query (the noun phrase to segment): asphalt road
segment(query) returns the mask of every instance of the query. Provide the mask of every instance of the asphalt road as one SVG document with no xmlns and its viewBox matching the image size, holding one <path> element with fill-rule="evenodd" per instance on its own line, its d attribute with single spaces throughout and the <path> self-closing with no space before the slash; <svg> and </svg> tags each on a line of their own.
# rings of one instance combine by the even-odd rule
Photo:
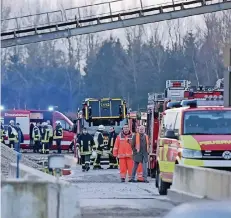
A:
<svg viewBox="0 0 231 218">
<path fill-rule="evenodd" d="M 124 217 L 128 218 L 131 217 L 135 218 L 144 217 L 161 217 L 174 207 L 174 203 L 169 200 L 166 196 L 159 196 L 159 195 L 155 187 L 154 179 L 150 180 L 150 184 L 140 183 L 120 183 L 119 172 L 118 170 L 99 170 L 95 171 L 91 170 L 87 172 L 82 173 L 80 165 L 72 170 L 72 175 L 66 176 L 64 179 L 70 182 L 78 185 L 79 189 L 78 195 L 80 199 L 80 204 L 83 218 L 105 218 Z"/>
</svg>

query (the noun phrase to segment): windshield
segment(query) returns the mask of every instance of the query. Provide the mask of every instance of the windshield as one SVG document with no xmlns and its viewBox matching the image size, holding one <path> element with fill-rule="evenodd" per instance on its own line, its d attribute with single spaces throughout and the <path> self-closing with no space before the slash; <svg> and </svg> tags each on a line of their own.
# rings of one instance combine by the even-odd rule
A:
<svg viewBox="0 0 231 218">
<path fill-rule="evenodd" d="M 99 120 L 101 119 L 97 120 L 91 123 L 91 125 L 89 128 L 89 123 L 84 120 L 83 123 L 84 127 L 86 127 L 88 132 L 89 133 L 93 135 L 94 133 L 95 135 L 96 129 L 97 131 L 99 125 L 104 125 L 105 127 L 105 131 L 108 132 L 109 132 L 110 127 L 113 126 L 115 128 L 115 132 L 118 133 L 119 133 L 124 125 L 127 124 L 127 119 L 122 120 L 119 124 L 117 123 L 113 120 Z"/>
<path fill-rule="evenodd" d="M 184 117 L 184 134 L 187 135 L 230 135 L 231 133 L 231 111 L 217 110 L 203 110 L 199 111 L 189 111 L 185 112 Z"/>
</svg>

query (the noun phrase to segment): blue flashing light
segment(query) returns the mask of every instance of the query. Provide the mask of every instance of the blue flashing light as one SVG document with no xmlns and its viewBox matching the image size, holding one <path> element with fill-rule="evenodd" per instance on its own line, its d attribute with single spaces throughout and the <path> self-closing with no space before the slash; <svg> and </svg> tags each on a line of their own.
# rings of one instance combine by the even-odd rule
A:
<svg viewBox="0 0 231 218">
<path fill-rule="evenodd" d="M 186 107 L 195 108 L 197 107 L 197 100 L 182 100 L 181 105 L 182 107 Z"/>
</svg>

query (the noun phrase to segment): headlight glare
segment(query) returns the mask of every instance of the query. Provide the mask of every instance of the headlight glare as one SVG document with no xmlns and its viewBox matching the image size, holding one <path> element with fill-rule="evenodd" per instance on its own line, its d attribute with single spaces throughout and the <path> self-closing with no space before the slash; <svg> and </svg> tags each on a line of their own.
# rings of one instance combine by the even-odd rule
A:
<svg viewBox="0 0 231 218">
<path fill-rule="evenodd" d="M 202 154 L 201 151 L 189 149 L 182 149 L 182 157 L 185 158 L 202 158 Z"/>
</svg>

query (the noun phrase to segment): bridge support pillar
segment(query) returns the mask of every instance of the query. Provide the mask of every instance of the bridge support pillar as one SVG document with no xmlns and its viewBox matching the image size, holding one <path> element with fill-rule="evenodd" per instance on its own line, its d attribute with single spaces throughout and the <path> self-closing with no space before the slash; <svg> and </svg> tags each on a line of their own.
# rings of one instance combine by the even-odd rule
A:
<svg viewBox="0 0 231 218">
<path fill-rule="evenodd" d="M 224 80 L 224 106 L 227 107 L 231 107 L 231 44 L 227 46 L 226 45 L 224 52 L 224 62 L 226 67 L 228 68 L 226 72 L 225 71 Z"/>
</svg>

